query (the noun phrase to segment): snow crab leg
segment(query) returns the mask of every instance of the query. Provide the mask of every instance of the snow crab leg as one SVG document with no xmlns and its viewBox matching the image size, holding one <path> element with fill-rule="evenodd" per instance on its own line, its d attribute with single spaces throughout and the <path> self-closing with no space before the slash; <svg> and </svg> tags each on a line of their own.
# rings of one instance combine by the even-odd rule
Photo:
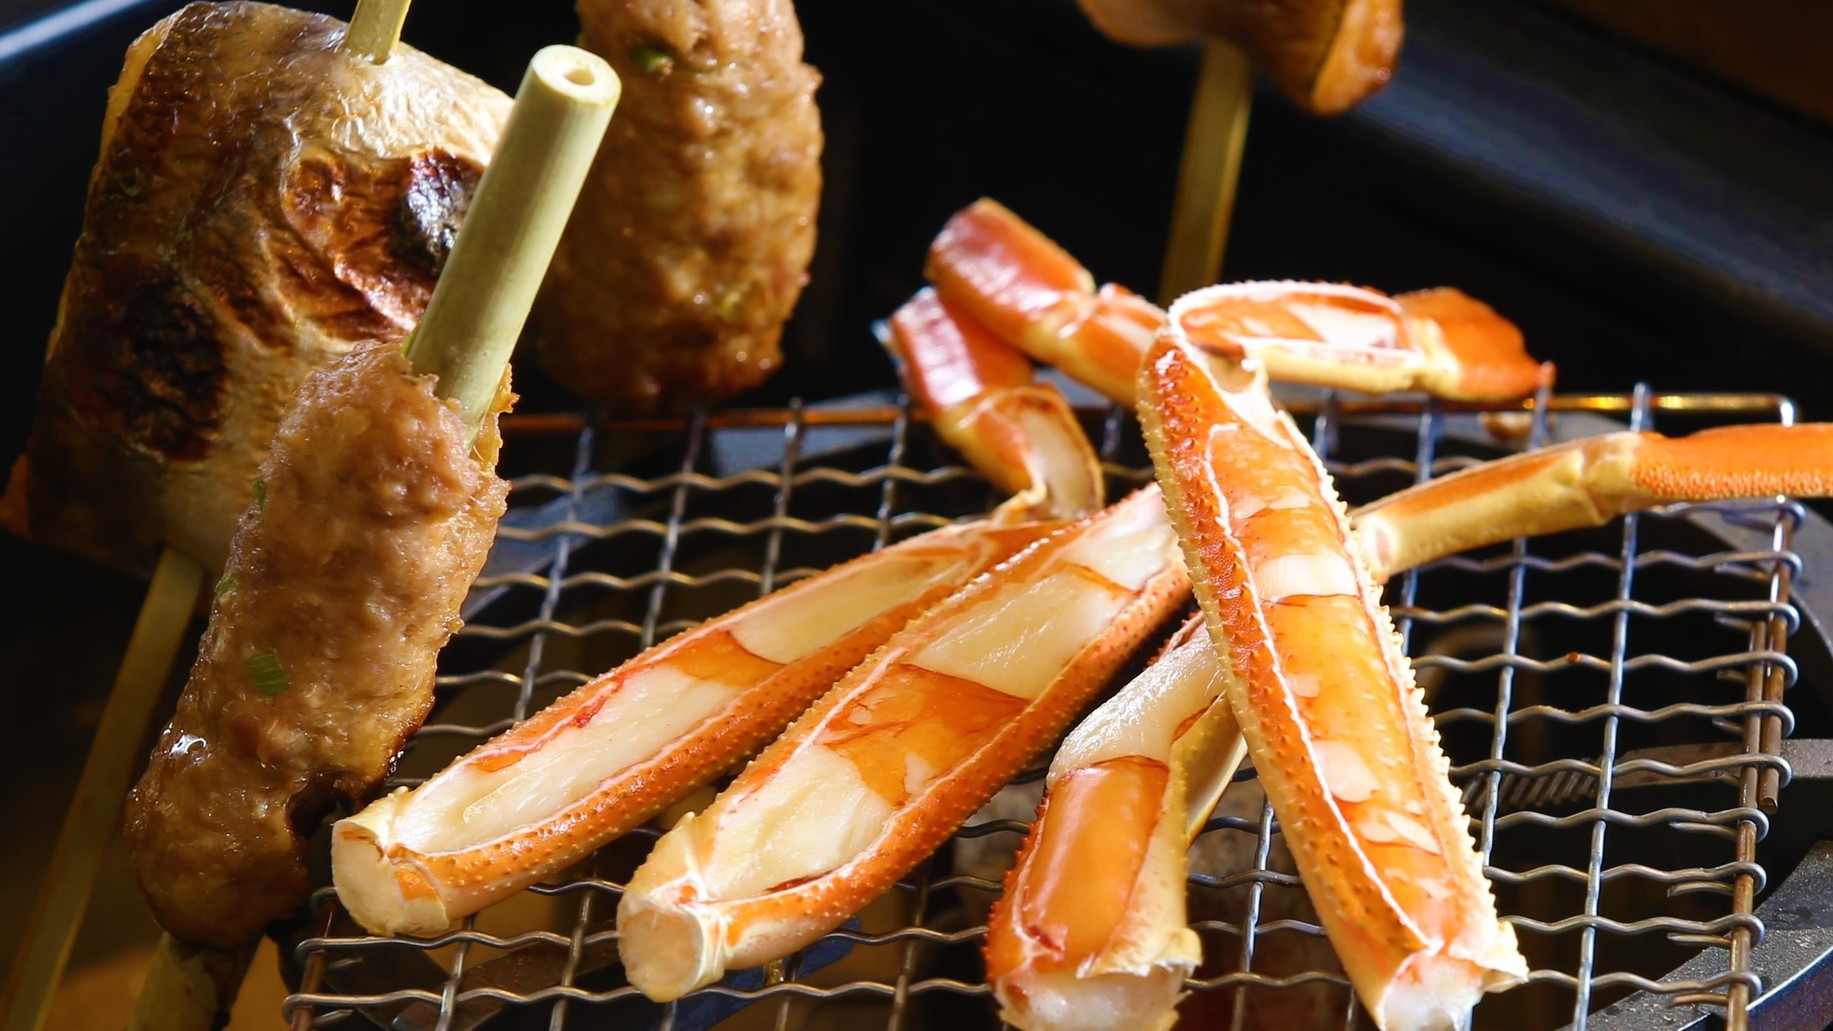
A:
<svg viewBox="0 0 1833 1031">
<path fill-rule="evenodd" d="M 619 905 L 620 948 L 630 982 L 654 1000 L 670 1000 L 718 978 L 727 969 L 778 959 L 833 929 L 915 866 L 1065 727 L 1151 630 L 1186 599 L 1189 584 L 1159 490 L 1152 485 L 1039 541 L 918 619 L 842 680 L 748 766 L 710 806 L 667 832 L 632 878 Z"/>
<path fill-rule="evenodd" d="M 1045 798 L 988 923 L 985 955 L 988 977 L 1006 1022 L 1026 1030 L 1170 1026 L 1182 984 L 1201 960 L 1184 915 L 1185 849 L 1200 830 L 1242 758 L 1244 745 L 1224 695 L 1226 679 L 1198 618 L 1185 625 L 1154 665 L 1083 720 L 1066 738 L 1050 768 Z M 1673 440 L 1654 434 L 1617 433 L 1498 460 L 1416 486 L 1350 513 L 1349 522 L 1377 583 L 1424 562 L 1495 541 L 1606 523 L 1613 516 L 1667 502 L 1777 495 L 1824 496 L 1833 490 L 1833 425 L 1727 427 Z"/>
<path fill-rule="evenodd" d="M 804 708 L 917 614 L 958 592 L 975 577 L 1064 524 L 1059 522 L 978 523 L 940 528 L 809 577 L 655 646 L 622 666 L 583 685 L 538 714 L 469 753 L 414 790 L 400 789 L 333 826 L 333 876 L 342 902 L 358 922 L 374 932 L 430 935 L 576 861 L 614 837 L 638 825 L 748 755 L 790 723 Z"/>
<path fill-rule="evenodd" d="M 1833 424 L 1776 425 L 1724 426 L 1678 438 L 1626 431 L 1579 440 L 1493 461 L 1421 484 L 1361 508 L 1350 516 L 1351 527 L 1376 580 L 1438 557 L 1513 538 L 1602 525 L 1623 514 L 1676 502 L 1776 496 L 1825 496 L 1833 491 Z"/>
<path fill-rule="evenodd" d="M 1204 352 L 1228 352 L 1261 327 L 1253 307 L 1235 317 L 1239 292 L 1217 287 L 1187 295 L 1171 309 L 1169 327 L 1142 370 L 1141 420 L 1217 654 L 1234 685 L 1226 692 L 1314 903 L 1362 1003 L 1385 1031 L 1457 1026 L 1482 993 L 1519 983 L 1527 972 L 1510 927 L 1500 921 L 1422 698 L 1326 472 L 1291 419 L 1274 407 L 1263 376 Z"/>
<path fill-rule="evenodd" d="M 1073 518 L 1103 507 L 1104 487 L 1099 462 L 1066 398 L 1051 384 L 1033 382 L 1030 361 L 940 297 L 934 289 L 925 288 L 890 318 L 884 344 L 898 360 L 901 377 L 914 398 L 928 411 L 935 432 L 1010 497 L 1000 512 L 1031 518 Z"/>
<path fill-rule="evenodd" d="M 1154 664 L 1081 722 L 1063 742 L 1051 764 L 1043 802 L 988 923 L 984 958 L 1003 1021 L 1025 1029 L 1169 1028 L 1183 983 L 1201 961 L 1200 944 L 1186 919 L 1186 852 L 1245 755 L 1245 745 L 1224 694 L 1224 673 L 1198 615 L 1183 625 Z"/>
<path fill-rule="evenodd" d="M 1251 325 L 1252 333 L 1221 335 L 1211 344 L 1231 359 L 1260 361 L 1272 379 L 1373 392 L 1422 390 L 1451 400 L 1504 400 L 1531 394 L 1550 372 L 1527 355 L 1519 329 L 1481 302 L 1449 287 L 1390 296 L 1372 290 L 1329 283 L 1257 282 L 1226 286 L 1231 319 Z M 1163 311 L 1125 288 L 1110 284 L 1097 288 L 1090 273 L 1051 240 L 994 200 L 981 199 L 950 218 L 931 245 L 924 271 L 941 296 L 1011 344 L 1120 403 L 1134 403 L 1141 362 L 1166 320 Z"/>
</svg>

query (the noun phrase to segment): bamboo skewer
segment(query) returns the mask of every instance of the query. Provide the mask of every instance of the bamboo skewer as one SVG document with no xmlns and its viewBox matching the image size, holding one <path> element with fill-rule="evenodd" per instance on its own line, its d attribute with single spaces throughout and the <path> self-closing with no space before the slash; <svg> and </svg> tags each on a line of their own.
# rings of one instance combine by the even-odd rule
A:
<svg viewBox="0 0 1833 1031">
<path fill-rule="evenodd" d="M 492 407 L 512 351 L 621 92 L 618 77 L 601 58 L 571 46 L 549 46 L 532 58 L 497 150 L 479 186 L 432 298 L 405 351 L 416 373 L 436 375 L 435 395 L 456 402 L 474 436 Z M 206 1031 L 225 1020 L 254 947 L 224 950 L 193 947 L 163 934 L 128 1031 Z"/>
<path fill-rule="evenodd" d="M 207 570 L 194 559 L 168 546 L 162 550 L 77 785 L 48 868 L 0 1000 L 4 1018 L 0 1031 L 35 1031 L 43 1027 L 91 897 L 101 863 L 118 825 L 122 804 L 138 767 L 139 752 L 189 626 Z M 345 33 L 344 49 L 379 64 L 389 59 L 398 42 L 410 0 L 360 0 Z"/>
<path fill-rule="evenodd" d="M 1205 39 L 1202 61 L 1187 127 L 1165 259 L 1161 271 L 1158 300 L 1165 307 L 1182 294 L 1218 281 L 1232 216 L 1253 93 L 1253 71 L 1248 59 L 1235 45 L 1219 38 Z"/>
<path fill-rule="evenodd" d="M 103 858 L 116 833 L 122 801 L 138 768 L 141 746 L 191 620 L 206 571 L 201 563 L 169 547 L 159 559 L 100 721 L 52 856 L 7 982 L 4 1031 L 34 1031 L 43 1027 L 82 920 Z"/>
<path fill-rule="evenodd" d="M 550 46 L 538 51 L 531 61 L 497 151 L 481 182 L 438 284 L 405 353 L 417 372 L 438 375 L 437 395 L 457 401 L 464 418 L 475 431 L 493 403 L 504 371 L 620 94 L 621 83 L 604 59 L 573 46 Z"/>
<path fill-rule="evenodd" d="M 399 42 L 410 0 L 359 0 L 346 29 L 341 49 L 379 65 L 389 60 Z"/>
</svg>

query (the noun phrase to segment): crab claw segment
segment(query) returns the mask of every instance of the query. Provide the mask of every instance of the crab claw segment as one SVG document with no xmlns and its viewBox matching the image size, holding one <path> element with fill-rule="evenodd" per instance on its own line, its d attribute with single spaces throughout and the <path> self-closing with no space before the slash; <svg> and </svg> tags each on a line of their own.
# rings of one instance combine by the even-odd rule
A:
<svg viewBox="0 0 1833 1031">
<path fill-rule="evenodd" d="M 983 523 L 941 528 L 810 577 L 651 648 L 463 757 L 414 790 L 398 790 L 333 826 L 333 876 L 342 902 L 359 923 L 377 933 L 430 935 L 568 865 L 657 813 L 759 747 L 851 668 L 919 613 L 1062 524 L 1036 523 L 1001 527 Z"/>
<path fill-rule="evenodd" d="M 1054 242 L 999 203 L 984 197 L 952 217 L 931 244 L 924 271 L 941 295 L 1010 344 L 1110 398 L 1131 405 L 1140 361 L 1163 322 L 1163 310 L 1124 288 L 1110 284 L 1097 289 L 1089 272 Z"/>
<path fill-rule="evenodd" d="M 1678 438 L 1627 431 L 1583 439 L 1485 463 L 1421 484 L 1359 509 L 1350 520 L 1376 580 L 1433 559 L 1512 538 L 1602 525 L 1625 513 L 1671 503 L 1785 495 L 1823 497 L 1833 493 L 1833 424 L 1725 426 Z"/>
<path fill-rule="evenodd" d="M 1172 325 L 1142 370 L 1141 420 L 1215 648 L 1234 683 L 1228 698 L 1324 926 L 1363 1004 L 1385 1031 L 1458 1026 L 1483 992 L 1519 983 L 1527 972 L 1511 928 L 1499 920 L 1432 724 L 1369 572 L 1351 545 L 1346 517 L 1323 467 L 1288 416 L 1274 409 L 1262 379 L 1219 368 L 1187 338 L 1228 320 L 1239 294 L 1219 288 L 1189 294 L 1171 309 Z"/>
<path fill-rule="evenodd" d="M 654 1000 L 665 1001 L 717 979 L 728 968 L 762 964 L 810 943 L 895 884 L 1056 736 L 1153 628 L 1187 597 L 1188 584 L 1158 489 L 1149 487 L 1038 542 L 915 621 L 841 681 L 772 744 L 705 810 L 666 833 L 628 885 L 619 907 L 620 946 L 630 982 Z"/>
<path fill-rule="evenodd" d="M 1526 354 L 1521 331 L 1486 305 L 1450 287 L 1393 296 L 1339 284 L 1273 281 L 1205 288 L 1205 294 L 1229 299 L 1190 327 L 1191 341 L 1234 360 L 1259 360 L 1273 379 L 1371 392 L 1420 390 L 1451 400 L 1504 400 L 1530 395 L 1551 372 Z M 931 245 L 924 270 L 942 297 L 1024 352 L 1121 403 L 1134 403 L 1139 365 L 1165 321 L 1164 311 L 1120 286 L 1095 287 L 1092 275 L 1045 235 L 996 202 L 984 198 L 953 216 Z"/>
<path fill-rule="evenodd" d="M 1169 1028 L 1184 981 L 1200 962 L 1200 946 L 1185 917 L 1186 852 L 1244 755 L 1244 746 L 1223 692 L 1224 676 L 1199 616 L 1184 625 L 1154 664 L 1081 722 L 1064 741 L 1052 763 L 1043 805 L 989 920 L 985 953 L 987 973 L 1005 1021 L 1025 1031 L 1096 1031 L 1108 1028 Z"/>
<path fill-rule="evenodd" d="M 939 297 L 934 289 L 925 288 L 892 315 L 885 343 L 897 359 L 906 388 L 927 411 L 936 433 L 1011 499 L 1002 506 L 1000 518 L 1073 518 L 1101 508 L 1105 487 L 1098 459 L 1068 402 L 1054 386 L 1033 382 L 1030 360 Z"/>
<path fill-rule="evenodd" d="M 1486 305 L 1454 289 L 1445 288 L 1389 297 L 1372 290 L 1338 284 L 1268 281 L 1203 288 L 1204 305 L 1187 307 L 1186 337 L 1191 343 L 1239 363 L 1251 359 L 1262 363 L 1271 379 L 1372 392 L 1420 390 L 1452 400 L 1501 400 L 1532 394 L 1546 373 L 1525 351 L 1520 331 Z"/>
</svg>

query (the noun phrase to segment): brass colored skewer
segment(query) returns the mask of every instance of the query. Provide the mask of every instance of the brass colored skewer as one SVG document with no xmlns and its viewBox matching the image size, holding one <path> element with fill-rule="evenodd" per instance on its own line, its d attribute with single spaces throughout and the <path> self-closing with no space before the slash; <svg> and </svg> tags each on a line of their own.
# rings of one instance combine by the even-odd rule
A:
<svg viewBox="0 0 1833 1031">
<path fill-rule="evenodd" d="M 1245 55 L 1231 43 L 1217 38 L 1205 39 L 1202 61 L 1187 127 L 1165 259 L 1161 271 L 1158 300 L 1165 307 L 1182 294 L 1218 281 L 1232 216 L 1253 93 L 1252 68 Z"/>
<path fill-rule="evenodd" d="M 168 546 L 161 554 L 105 707 L 31 915 L 25 927 L 23 943 L 9 975 L 5 995 L 4 1031 L 36 1031 L 43 1028 L 90 898 L 103 857 L 116 834 L 123 800 L 139 767 L 141 744 L 190 623 L 206 572 L 203 565 Z"/>
</svg>

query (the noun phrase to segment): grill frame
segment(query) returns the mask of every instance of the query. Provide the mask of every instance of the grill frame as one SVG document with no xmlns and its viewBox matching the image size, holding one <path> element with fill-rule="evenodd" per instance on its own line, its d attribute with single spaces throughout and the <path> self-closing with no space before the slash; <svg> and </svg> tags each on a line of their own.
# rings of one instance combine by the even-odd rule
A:
<svg viewBox="0 0 1833 1031">
<path fill-rule="evenodd" d="M 1490 871 L 1506 883 L 1581 878 L 1583 911 L 1557 921 L 1515 920 L 1524 937 L 1578 933 L 1579 961 L 1572 971 L 1536 968 L 1529 983 L 1571 991 L 1570 1022 L 1583 1027 L 1595 992 L 1654 991 L 1678 1006 L 1713 1006 L 1736 1028 L 1763 987 L 1750 958 L 1764 927 L 1754 907 L 1766 875 L 1755 854 L 1788 774 L 1780 742 L 1795 721 L 1783 695 L 1796 676 L 1785 645 L 1800 621 L 1789 591 L 1801 561 L 1789 548 L 1792 532 L 1809 514 L 1795 502 L 1684 506 L 1645 518 L 1768 524 L 1771 548 L 1682 556 L 1642 551 L 1643 518 L 1632 514 L 1617 530 L 1615 597 L 1577 616 L 1527 602 L 1527 579 L 1614 559 L 1596 550 L 1553 560 L 1525 541 L 1486 557 L 1455 557 L 1395 580 L 1387 595 L 1408 648 L 1446 614 L 1419 603 L 1422 579 L 1437 569 L 1507 574 L 1507 602 L 1500 612 L 1506 651 L 1475 674 L 1495 673 L 1497 702 L 1489 755 L 1457 766 L 1486 864 L 1499 834 L 1546 814 L 1500 811 L 1505 787 L 1524 779 L 1591 777 L 1594 805 L 1558 826 L 1590 825 L 1589 866 Z M 977 476 L 940 450 L 905 404 L 844 403 L 694 414 L 684 425 L 664 420 L 605 422 L 567 414 L 512 417 L 504 427 L 512 438 L 542 440 L 550 458 L 571 451 L 564 474 L 536 470 L 512 478 L 512 508 L 565 500 L 568 518 L 532 529 L 507 526 L 498 540 L 550 548 L 546 573 L 485 573 L 474 592 L 539 592 L 534 617 L 504 628 L 476 618 L 458 639 L 527 640 L 520 673 L 441 670 L 441 706 L 416 740 L 476 740 L 530 714 L 542 690 L 568 689 L 586 674 L 543 668 L 557 640 L 615 632 L 644 648 L 693 622 L 666 618 L 670 594 L 721 580 L 766 592 L 814 569 L 785 564 L 785 546 L 797 536 L 869 532 L 874 547 L 966 514 L 921 508 L 932 492 L 996 501 Z M 292 954 L 297 987 L 284 1008 L 292 1027 L 361 1026 L 365 1012 L 440 1031 L 475 1026 L 479 1008 L 547 1012 L 546 1027 L 600 1026 L 607 1008 L 635 995 L 628 986 L 597 992 L 574 983 L 605 957 L 616 931 L 605 929 L 619 887 L 602 852 L 581 875 L 530 892 L 577 900 L 567 926 L 495 934 L 469 919 L 456 931 L 415 945 L 365 935 L 341 918 L 330 888 L 316 892 Z M 1711 617 L 1748 623 L 1748 648 L 1701 660 L 1681 675 L 1743 670 L 1743 701 L 1669 705 L 1654 720 L 1732 720 L 1741 752 L 1666 774 L 1734 770 L 1738 805 L 1708 813 L 1667 807 L 1649 815 L 1611 807 L 1626 722 L 1648 722 L 1647 713 L 1623 702 L 1627 681 L 1650 663 L 1629 644 L 1632 620 L 1669 618 L 1711 601 L 1697 596 L 1651 605 L 1634 593 L 1646 567 L 1701 562 L 1763 575 L 1760 599 L 1743 599 Z M 1628 394 L 1547 396 L 1503 407 L 1321 394 L 1287 401 L 1295 415 L 1312 419 L 1312 441 L 1341 482 L 1398 474 L 1418 481 L 1474 461 L 1446 454 L 1468 444 L 1469 421 L 1512 412 L 1528 446 L 1549 442 L 1569 418 L 1595 432 L 1600 414 L 1625 416 L 1631 428 L 1656 429 L 1693 419 L 1792 422 L 1794 407 L 1779 395 L 1662 394 L 1640 387 Z M 970 947 L 982 929 L 918 924 L 881 931 L 846 930 L 825 938 L 896 949 L 895 975 L 830 985 L 805 982 L 801 955 L 766 969 L 756 987 L 706 989 L 701 998 L 747 999 L 779 1028 L 823 1000 L 881 1000 L 885 1027 L 912 1027 L 933 996 L 977 997 L 989 1027 L 997 1024 L 984 986 L 968 978 L 924 975 L 931 954 Z M 1573 666 L 1518 654 L 1524 624 L 1554 616 L 1612 623 L 1610 654 L 1600 658 L 1607 684 L 1601 710 L 1550 709 L 1529 719 L 1602 725 L 1599 761 L 1518 762 L 1507 755 L 1515 681 Z M 1194 920 L 1210 953 L 1217 938 L 1237 940 L 1238 969 L 1193 978 L 1193 991 L 1232 993 L 1236 1000 L 1320 982 L 1342 996 L 1343 1026 L 1355 1026 L 1358 1010 L 1340 973 L 1317 970 L 1282 976 L 1254 969 L 1258 945 L 1273 934 L 1322 935 L 1313 922 L 1289 918 L 1261 921 L 1267 892 L 1297 892 L 1297 878 L 1268 866 L 1277 822 L 1263 803 L 1257 817 L 1217 817 L 1205 833 L 1253 833 L 1254 867 L 1222 876 L 1192 874 L 1199 890 L 1246 890 L 1242 920 Z M 1614 828 L 1698 829 L 1729 841 L 1731 858 L 1712 867 L 1661 871 L 1674 894 L 1723 894 L 1727 912 L 1713 919 L 1663 917 L 1628 925 L 1603 913 L 1607 879 L 1643 877 L 1603 865 Z M 1599 937 L 1654 935 L 1726 953 L 1722 973 L 1675 982 L 1597 967 Z M 465 982 L 478 952 L 564 950 L 549 984 L 518 990 Z M 1130 416 L 1115 409 L 1083 408 L 1116 489 L 1147 479 Z M 679 458 L 667 472 L 596 474 L 602 434 L 677 436 Z M 685 538 L 719 534 L 762 539 L 760 569 L 683 573 Z M 571 568 L 576 553 L 598 541 L 641 534 L 656 537 L 655 561 L 631 577 Z M 641 619 L 580 626 L 560 619 L 567 592 L 589 589 L 644 596 Z M 942 894 L 997 891 L 994 880 L 941 869 L 933 858 L 898 885 L 921 917 Z M 770 489 L 769 517 L 743 524 L 696 516 L 695 492 Z M 667 509 L 665 519 L 597 524 L 576 518 L 595 491 L 650 496 Z M 1337 462 L 1345 433 L 1412 422 L 1413 453 Z M 516 700 L 501 720 L 466 723 L 446 719 L 448 695 L 514 685 Z M 883 446 L 884 461 L 859 471 L 823 465 L 836 450 L 815 445 L 830 432 Z M 855 509 L 824 520 L 796 515 L 797 495 L 822 487 L 858 492 Z M 451 951 L 438 986 L 409 984 L 408 965 L 387 956 L 404 948 Z M 723 436 L 781 432 L 774 463 L 722 457 Z M 699 1027 L 690 1006 L 679 1002 L 633 1026 Z M 1023 834 L 1018 820 L 981 820 L 964 829 L 964 838 Z M 1468 661 L 1444 656 L 1419 660 L 1419 668 L 1471 674 Z M 1662 774 L 1659 760 L 1630 760 L 1636 772 Z M 1481 715 L 1458 710 L 1456 721 L 1481 722 Z"/>
</svg>

